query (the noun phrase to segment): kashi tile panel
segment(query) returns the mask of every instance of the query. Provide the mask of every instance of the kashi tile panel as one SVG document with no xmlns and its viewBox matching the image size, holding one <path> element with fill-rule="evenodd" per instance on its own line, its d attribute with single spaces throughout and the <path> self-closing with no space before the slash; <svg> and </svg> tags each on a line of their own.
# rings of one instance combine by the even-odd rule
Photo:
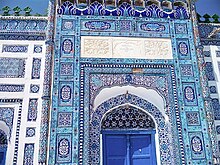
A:
<svg viewBox="0 0 220 165">
<path fill-rule="evenodd" d="M 26 137 L 31 137 L 35 136 L 36 130 L 36 128 L 34 127 L 27 127 L 26 130 Z"/>
<path fill-rule="evenodd" d="M 25 145 L 24 150 L 24 154 L 23 165 L 34 165 L 33 161 L 34 159 L 34 143 L 28 143 L 26 144 Z"/>
<path fill-rule="evenodd" d="M 20 85 L 8 84 L 0 84 L 0 92 L 23 92 L 24 90 L 24 85 Z"/>
<path fill-rule="evenodd" d="M 32 69 L 32 79 L 40 79 L 40 75 L 41 65 L 41 59 L 39 58 L 33 58 Z"/>
<path fill-rule="evenodd" d="M 103 58 L 128 58 L 149 59 L 173 59 L 172 52 L 171 40 L 169 39 L 147 38 L 139 38 L 117 37 L 104 37 L 86 36 L 82 36 L 81 39 L 81 57 Z"/>
<path fill-rule="evenodd" d="M 24 78 L 25 74 L 25 59 L 19 58 L 0 58 L 0 78 Z"/>
<path fill-rule="evenodd" d="M 2 51 L 3 52 L 18 53 L 27 53 L 28 51 L 28 45 L 5 45 L 4 43 Z"/>
<path fill-rule="evenodd" d="M 37 117 L 37 115 L 38 109 L 37 111 L 38 105 L 38 99 L 31 99 L 29 100 L 28 115 L 28 121 L 36 121 Z"/>
<path fill-rule="evenodd" d="M 57 151 L 56 162 L 60 163 L 64 163 L 71 162 L 71 152 L 72 148 L 71 141 L 71 134 L 58 134 L 57 137 L 57 148 L 56 146 Z"/>
<path fill-rule="evenodd" d="M 189 136 L 191 149 L 192 159 L 198 159 L 205 158 L 205 150 L 203 142 L 203 136 L 202 132 L 189 132 Z"/>
</svg>

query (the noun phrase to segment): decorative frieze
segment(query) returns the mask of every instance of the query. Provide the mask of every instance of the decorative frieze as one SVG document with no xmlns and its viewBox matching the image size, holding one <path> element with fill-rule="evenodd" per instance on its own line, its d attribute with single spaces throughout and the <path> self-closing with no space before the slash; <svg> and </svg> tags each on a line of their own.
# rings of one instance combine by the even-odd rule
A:
<svg viewBox="0 0 220 165">
<path fill-rule="evenodd" d="M 8 84 L 0 84 L 0 92 L 23 92 L 24 90 L 24 85 L 20 85 Z"/>
<path fill-rule="evenodd" d="M 84 36 L 82 37 L 81 38 L 81 57 L 103 58 L 131 58 L 152 59 L 171 59 L 173 58 L 172 53 L 171 40 L 169 39 L 146 38 L 139 38 L 117 37 L 94 37 Z"/>
<path fill-rule="evenodd" d="M 28 45 L 5 45 L 4 43 L 2 50 L 2 52 L 18 53 L 27 53 L 28 51 Z"/>
</svg>

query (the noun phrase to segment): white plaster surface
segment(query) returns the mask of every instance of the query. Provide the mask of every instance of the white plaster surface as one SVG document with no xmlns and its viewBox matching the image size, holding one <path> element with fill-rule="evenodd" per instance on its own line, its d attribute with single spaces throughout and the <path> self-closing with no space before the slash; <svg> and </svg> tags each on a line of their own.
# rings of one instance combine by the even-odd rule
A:
<svg viewBox="0 0 220 165">
<path fill-rule="evenodd" d="M 216 51 L 220 51 L 220 46 L 217 46 L 211 45 L 209 46 L 204 46 L 204 51 L 210 51 L 211 53 L 211 57 L 205 57 L 205 61 L 208 62 L 212 62 L 213 66 L 213 70 L 215 77 L 215 81 L 209 81 L 208 85 L 211 86 L 216 86 L 218 94 L 210 94 L 211 98 L 218 98 L 219 100 L 220 96 L 220 66 L 218 66 L 218 63 L 220 63 L 220 57 L 217 57 L 216 55 Z M 220 121 L 219 120 L 215 120 L 215 126 L 216 126 L 220 125 Z M 220 135 L 217 135 L 217 140 L 220 141 Z"/>
<path fill-rule="evenodd" d="M 0 78 L 0 84 L 25 84 L 24 92 L 12 92 L 14 93 L 6 92 L 0 92 L 0 98 L 5 99 L 16 98 L 23 99 L 22 107 L 21 122 L 19 136 L 19 144 L 18 149 L 17 164 L 23 164 L 24 153 L 24 149 L 25 143 L 35 143 L 35 149 L 34 154 L 36 155 L 33 160 L 35 165 L 38 164 L 39 141 L 40 135 L 41 112 L 42 108 L 42 99 L 41 99 L 43 91 L 43 84 L 45 60 L 45 41 L 12 41 L 0 40 L 0 58 L 6 57 L 9 58 L 25 58 L 26 60 L 25 70 L 25 74 L 24 78 Z M 16 108 L 11 139 L 8 146 L 7 154 L 6 159 L 7 157 L 6 164 L 8 165 L 12 165 L 14 153 L 15 133 L 17 124 L 18 112 L 19 105 L 12 103 L 12 104 L 8 103 L 0 106 L 7 106 L 7 107 L 11 106 Z M 27 121 L 29 101 L 30 98 L 38 98 L 38 107 L 37 118 L 36 122 L 32 121 Z M 2 44 L 9 45 L 28 45 L 28 53 L 11 53 L 2 51 Z M 41 72 L 40 79 L 31 79 L 32 68 L 32 64 L 33 58 L 41 58 Z M 26 137 L 26 127 L 36 127 L 36 135 L 33 137 Z M 40 89 L 38 93 L 30 93 L 30 84 L 40 84 Z M 34 53 L 34 45 L 43 45 L 42 53 Z M 4 125 L 0 123 L 0 130 Z"/>
</svg>

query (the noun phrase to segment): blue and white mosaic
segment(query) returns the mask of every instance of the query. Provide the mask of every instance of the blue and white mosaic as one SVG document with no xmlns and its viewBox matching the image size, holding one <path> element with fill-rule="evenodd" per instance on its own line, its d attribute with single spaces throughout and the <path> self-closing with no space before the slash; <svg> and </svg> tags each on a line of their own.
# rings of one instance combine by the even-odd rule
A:
<svg viewBox="0 0 220 165">
<path fill-rule="evenodd" d="M 196 111 L 192 112 L 186 112 L 187 122 L 188 125 L 191 126 L 196 125 L 200 125 L 200 119 L 199 112 L 194 112 Z"/>
<path fill-rule="evenodd" d="M 27 53 L 28 51 L 28 45 L 3 45 L 3 47 L 2 52 L 6 52 L 17 53 Z"/>
<path fill-rule="evenodd" d="M 68 112 L 62 112 L 61 114 L 61 111 L 58 115 L 58 127 L 71 127 L 72 125 L 72 120 L 73 118 L 72 113 Z"/>
<path fill-rule="evenodd" d="M 35 84 L 31 84 L 30 87 L 30 93 L 38 93 L 40 89 L 40 85 Z"/>
<path fill-rule="evenodd" d="M 40 79 L 40 75 L 41 65 L 41 59 L 39 58 L 33 58 L 32 69 L 32 79 Z"/>
<path fill-rule="evenodd" d="M 57 162 L 62 163 L 72 162 L 71 161 L 71 149 L 72 151 L 71 142 L 71 134 L 61 134 L 59 135 L 58 133 L 57 138 Z"/>
<path fill-rule="evenodd" d="M 188 64 L 183 64 L 185 65 L 180 65 L 181 75 L 184 76 L 193 76 L 193 69 L 192 65 Z"/>
<path fill-rule="evenodd" d="M 25 74 L 25 59 L 19 58 L 0 58 L 0 78 L 24 78 Z"/>
<path fill-rule="evenodd" d="M 34 127 L 27 127 L 26 130 L 26 137 L 34 137 L 36 132 L 36 128 Z"/>
<path fill-rule="evenodd" d="M 38 99 L 30 99 L 29 102 L 28 112 L 28 116 L 27 120 L 30 121 L 36 121 L 37 117 L 38 108 L 37 110 L 38 106 Z"/>
<path fill-rule="evenodd" d="M 60 70 L 60 75 L 73 75 L 73 64 L 71 63 L 61 63 L 60 66 L 61 67 Z"/>
<path fill-rule="evenodd" d="M 204 109 L 204 101 L 200 94 L 205 90 L 200 84 L 199 69 L 197 63 L 197 55 L 194 49 L 194 41 L 198 40 L 192 36 L 197 32 L 193 32 L 194 24 L 189 20 L 189 16 L 187 11 L 180 7 L 176 7 L 169 13 L 154 5 L 144 6 L 142 10 L 138 11 L 132 6 L 126 3 L 122 3 L 110 11 L 107 7 L 95 2 L 84 8 L 78 8 L 78 6 L 68 2 L 64 2 L 58 9 L 56 36 L 55 40 L 54 71 L 52 105 L 51 117 L 58 120 L 51 121 L 49 164 L 71 163 L 81 165 L 86 164 L 99 165 L 101 160 L 100 139 L 101 128 L 100 126 L 102 117 L 108 113 L 110 109 L 116 109 L 120 107 L 124 104 L 128 104 L 138 109 L 138 107 L 152 115 L 157 124 L 158 136 L 160 147 L 160 158 L 161 164 L 212 164 L 212 149 L 210 145 L 211 137 L 206 131 L 211 129 L 203 123 L 207 123 L 206 113 L 211 115 L 211 109 Z M 103 59 L 81 58 L 81 36 L 93 36 L 130 37 L 153 38 L 170 38 L 171 40 L 174 60 L 147 60 L 127 58 L 125 59 Z M 100 94 L 103 89 L 116 87 L 126 86 L 141 87 L 157 91 L 160 96 L 164 98 L 165 106 L 164 113 L 146 100 L 135 95 L 131 94 L 110 97 L 102 103 L 95 109 L 93 109 L 95 98 Z M 165 114 L 168 118 L 169 127 L 165 123 L 165 119 L 164 114 Z M 168 17 L 175 19 L 164 19 Z"/>
<path fill-rule="evenodd" d="M 220 134 L 220 125 L 218 125 L 217 127 L 216 125 L 216 130 L 217 134 Z"/>
<path fill-rule="evenodd" d="M 34 143 L 27 143 L 26 145 L 25 143 L 24 150 L 24 158 L 23 161 L 24 159 L 23 164 L 26 165 L 34 165 L 33 161 L 34 159 Z"/>
<path fill-rule="evenodd" d="M 43 45 L 34 45 L 34 53 L 42 53 L 42 48 L 43 50 L 42 46 Z"/>
<path fill-rule="evenodd" d="M 24 85 L 20 85 L 6 84 L 0 84 L 0 92 L 23 92 L 24 90 Z"/>
</svg>

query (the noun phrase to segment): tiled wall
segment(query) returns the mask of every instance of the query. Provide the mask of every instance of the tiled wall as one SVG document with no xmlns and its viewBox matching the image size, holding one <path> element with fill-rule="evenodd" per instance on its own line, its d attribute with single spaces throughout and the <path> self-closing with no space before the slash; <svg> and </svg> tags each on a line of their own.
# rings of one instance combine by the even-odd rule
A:
<svg viewBox="0 0 220 165">
<path fill-rule="evenodd" d="M 212 108 L 214 113 L 215 124 L 217 136 L 218 143 L 219 147 L 218 147 L 220 152 L 220 106 L 219 102 L 220 96 L 220 46 L 216 46 L 213 45 L 209 46 L 204 46 L 203 52 L 204 54 L 206 65 L 206 74 L 208 81 L 210 95 L 212 104 Z"/>
<path fill-rule="evenodd" d="M 38 163 L 38 157 L 33 155 L 38 155 L 39 147 L 40 130 L 41 116 L 42 104 L 43 80 L 44 76 L 45 54 L 45 41 L 36 41 L 28 40 L 30 41 L 10 40 L 0 40 L 0 116 L 5 116 L 6 120 L 2 119 L 0 120 L 4 122 L 7 124 L 4 128 L 4 124 L 0 124 L 0 129 L 8 133 L 9 140 L 7 153 L 6 160 L 6 164 L 13 164 L 13 163 L 29 165 Z M 4 112 L 8 109 L 6 113 Z"/>
</svg>

